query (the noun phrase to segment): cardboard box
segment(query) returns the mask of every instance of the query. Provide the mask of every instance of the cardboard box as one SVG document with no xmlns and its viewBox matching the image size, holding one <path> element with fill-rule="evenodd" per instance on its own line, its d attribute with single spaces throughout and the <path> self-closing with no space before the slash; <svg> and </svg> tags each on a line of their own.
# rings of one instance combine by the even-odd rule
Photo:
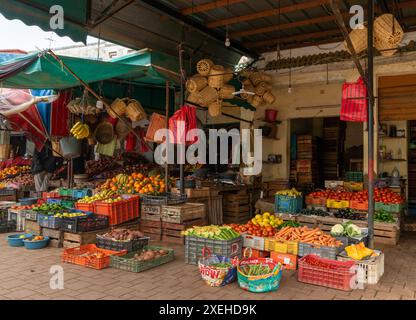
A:
<svg viewBox="0 0 416 320">
<path fill-rule="evenodd" d="M 268 251 L 264 251 L 243 247 L 243 254 L 247 255 L 248 257 L 255 258 L 269 258 L 270 256 L 270 252 Z M 250 256 L 250 252 L 251 253 L 251 256 Z M 251 249 L 251 252 L 250 251 L 250 249 Z"/>
<path fill-rule="evenodd" d="M 285 254 L 272 251 L 270 254 L 270 256 L 274 261 L 282 263 L 282 265 L 286 268 L 284 269 L 295 270 L 297 269 L 297 256 L 292 254 Z"/>
</svg>

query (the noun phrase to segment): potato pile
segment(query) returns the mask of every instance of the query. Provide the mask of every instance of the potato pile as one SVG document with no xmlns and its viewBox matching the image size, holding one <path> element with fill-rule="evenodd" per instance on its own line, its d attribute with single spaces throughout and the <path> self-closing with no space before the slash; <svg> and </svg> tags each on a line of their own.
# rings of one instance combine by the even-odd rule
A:
<svg viewBox="0 0 416 320">
<path fill-rule="evenodd" d="M 142 232 L 136 230 L 120 229 L 115 229 L 111 231 L 102 235 L 102 238 L 109 240 L 118 241 L 130 241 L 139 239 L 145 236 Z"/>
<path fill-rule="evenodd" d="M 147 250 L 143 250 L 141 254 L 136 254 L 134 255 L 134 259 L 140 262 L 145 261 L 156 259 L 168 254 L 170 252 L 167 250 L 162 249 L 158 250 L 153 250 L 149 249 Z"/>
</svg>

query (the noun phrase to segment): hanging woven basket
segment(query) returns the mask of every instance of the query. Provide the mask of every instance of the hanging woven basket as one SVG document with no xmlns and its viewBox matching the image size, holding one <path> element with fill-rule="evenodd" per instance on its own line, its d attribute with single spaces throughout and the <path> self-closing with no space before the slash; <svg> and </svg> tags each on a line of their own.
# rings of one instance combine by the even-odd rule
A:
<svg viewBox="0 0 416 320">
<path fill-rule="evenodd" d="M 186 84 L 186 88 L 188 92 L 193 93 L 197 92 L 201 90 L 205 87 L 207 86 L 208 81 L 206 77 L 200 75 L 196 75 L 187 80 Z"/>
<path fill-rule="evenodd" d="M 260 96 L 263 96 L 264 94 L 268 89 L 268 84 L 265 82 L 261 82 L 256 86 L 255 91 L 255 93 Z"/>
<path fill-rule="evenodd" d="M 216 117 L 221 115 L 222 105 L 222 101 L 220 100 L 218 100 L 208 105 L 208 112 L 211 117 Z"/>
<path fill-rule="evenodd" d="M 263 95 L 262 97 L 265 103 L 268 104 L 273 104 L 275 102 L 276 98 L 270 91 L 266 91 Z"/>
<path fill-rule="evenodd" d="M 139 121 L 146 118 L 147 116 L 145 111 L 140 102 L 134 99 L 130 99 L 128 103 L 125 111 L 125 115 L 132 121 Z"/>
<path fill-rule="evenodd" d="M 257 95 L 253 96 L 253 101 L 251 102 L 252 106 L 256 108 L 262 105 L 264 102 L 263 98 L 260 96 Z"/>
<path fill-rule="evenodd" d="M 117 118 L 117 114 L 118 116 L 122 116 L 125 115 L 127 104 L 126 106 L 126 101 L 128 101 L 128 98 L 124 98 L 120 99 L 121 98 L 116 98 L 111 105 L 111 106 L 112 107 L 107 109 L 107 113 L 113 118 Z"/>
<path fill-rule="evenodd" d="M 368 36 L 367 38 L 368 31 L 366 27 L 362 28 L 364 29 L 355 29 L 351 31 L 349 35 L 355 51 L 357 54 L 367 49 L 368 45 Z M 346 41 L 344 41 L 344 46 L 347 51 L 351 54 Z"/>
<path fill-rule="evenodd" d="M 233 93 L 236 91 L 235 87 L 231 85 L 226 84 L 220 89 L 219 94 L 220 98 L 223 99 L 233 99 L 234 97 Z"/>
<path fill-rule="evenodd" d="M 201 96 L 200 92 L 195 92 L 197 93 L 190 93 L 187 98 L 187 101 L 191 103 L 201 105 Z"/>
<path fill-rule="evenodd" d="M 396 51 L 404 36 L 404 32 L 398 21 L 396 19 L 393 14 L 383 14 L 375 19 L 374 24 L 374 28 L 375 46 L 380 52 L 383 56 L 392 56 Z"/>
<path fill-rule="evenodd" d="M 200 105 L 203 106 L 207 106 L 211 103 L 218 99 L 218 91 L 213 88 L 209 86 L 206 86 L 203 90 L 199 92 L 200 98 Z"/>
<path fill-rule="evenodd" d="M 223 66 L 219 65 L 216 65 L 211 68 L 208 78 L 208 85 L 213 88 L 218 89 L 220 89 L 224 84 L 224 73 L 225 71 Z"/>
<path fill-rule="evenodd" d="M 233 79 L 234 73 L 233 75 L 234 69 L 230 67 L 226 67 L 228 68 L 225 68 L 224 75 L 224 83 L 227 83 Z"/>
<path fill-rule="evenodd" d="M 96 128 L 94 132 L 94 136 L 97 141 L 101 144 L 107 144 L 111 142 L 113 140 L 114 136 L 114 130 L 113 126 L 110 122 L 106 121 L 102 121 Z"/>
<path fill-rule="evenodd" d="M 263 81 L 263 74 L 259 72 L 255 72 L 250 75 L 250 79 L 252 83 L 255 87 L 261 82 Z"/>
<path fill-rule="evenodd" d="M 249 79 L 245 79 L 247 80 L 243 81 L 244 89 L 249 92 L 255 92 L 255 89 L 252 83 Z M 248 100 L 254 96 L 246 93 L 241 93 L 240 95 L 242 99 Z"/>
<path fill-rule="evenodd" d="M 212 60 L 208 59 L 201 59 L 197 64 L 196 68 L 198 73 L 203 76 L 208 76 L 210 72 L 212 66 L 214 66 L 214 64 Z"/>
<path fill-rule="evenodd" d="M 126 137 L 130 130 L 128 126 L 127 127 L 126 122 L 129 123 L 129 121 L 127 118 L 123 117 L 121 118 L 125 121 L 123 121 L 119 119 L 115 127 L 115 131 L 119 139 L 123 139 Z"/>
</svg>

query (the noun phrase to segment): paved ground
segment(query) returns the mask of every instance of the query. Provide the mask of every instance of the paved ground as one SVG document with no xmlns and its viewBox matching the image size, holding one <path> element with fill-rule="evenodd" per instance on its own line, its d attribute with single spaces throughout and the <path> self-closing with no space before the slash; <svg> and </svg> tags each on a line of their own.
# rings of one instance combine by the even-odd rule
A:
<svg viewBox="0 0 416 320">
<path fill-rule="evenodd" d="M 414 270 L 416 263 L 416 233 L 405 235 L 401 240 L 399 245 L 394 247 L 385 247 L 385 273 L 379 284 L 368 287 L 364 290 L 356 290 L 352 292 L 346 292 L 309 285 L 297 282 L 296 272 L 285 270 L 279 291 L 271 293 L 261 294 L 248 293 L 240 289 L 236 283 L 220 288 L 212 288 L 205 285 L 201 280 L 196 266 L 186 265 L 183 261 L 183 251 L 181 246 L 173 246 L 177 253 L 175 261 L 165 265 L 137 274 L 110 268 L 99 271 L 60 262 L 61 249 L 50 248 L 41 250 L 30 251 L 23 248 L 10 248 L 5 241 L 5 235 L 1 235 L 0 248 L 0 299 L 94 299 L 216 299 L 270 299 L 274 300 L 283 299 L 414 299 L 416 288 L 416 274 Z M 52 290 L 49 286 L 50 277 L 49 270 L 52 265 L 62 265 L 64 269 L 64 290 Z"/>
</svg>

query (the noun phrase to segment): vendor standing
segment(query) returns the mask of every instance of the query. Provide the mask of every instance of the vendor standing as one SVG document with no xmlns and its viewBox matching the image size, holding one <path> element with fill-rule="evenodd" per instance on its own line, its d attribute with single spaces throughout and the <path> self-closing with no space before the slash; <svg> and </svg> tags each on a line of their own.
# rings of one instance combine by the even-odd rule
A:
<svg viewBox="0 0 416 320">
<path fill-rule="evenodd" d="M 41 192 L 48 191 L 50 179 L 57 168 L 62 159 L 53 156 L 51 148 L 45 145 L 40 152 L 35 150 L 32 160 L 32 165 L 31 170 L 34 177 L 35 184 L 35 188 L 37 192 Z"/>
</svg>

